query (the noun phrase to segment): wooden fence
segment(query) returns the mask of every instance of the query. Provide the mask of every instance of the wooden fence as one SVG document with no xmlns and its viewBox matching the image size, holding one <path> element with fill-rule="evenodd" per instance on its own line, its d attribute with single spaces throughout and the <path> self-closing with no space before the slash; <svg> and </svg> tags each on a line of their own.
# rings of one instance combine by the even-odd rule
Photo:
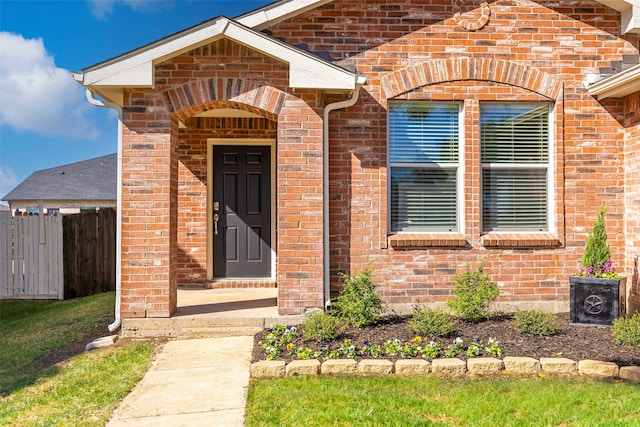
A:
<svg viewBox="0 0 640 427">
<path fill-rule="evenodd" d="M 88 212 L 79 214 L 60 216 L 41 215 L 12 217 L 9 211 L 0 211 L 0 299 L 65 299 L 86 296 L 102 292 L 115 290 L 116 282 L 116 209 L 102 209 L 97 212 Z"/>
<path fill-rule="evenodd" d="M 63 299 L 64 294 L 63 286 L 62 216 L 20 216 L 13 218 L 10 211 L 0 211 L 0 299 Z"/>
<path fill-rule="evenodd" d="M 64 292 L 65 298 L 83 297 L 97 293 L 115 290 L 116 282 L 116 209 L 102 209 L 96 212 L 86 212 L 74 215 L 64 215 L 63 221 L 64 271 Z"/>
</svg>

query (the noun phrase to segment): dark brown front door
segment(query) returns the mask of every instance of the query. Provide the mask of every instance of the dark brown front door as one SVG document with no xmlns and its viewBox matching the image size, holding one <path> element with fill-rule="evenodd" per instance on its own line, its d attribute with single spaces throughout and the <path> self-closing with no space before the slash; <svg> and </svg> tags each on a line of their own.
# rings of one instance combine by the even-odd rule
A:
<svg viewBox="0 0 640 427">
<path fill-rule="evenodd" d="M 270 146 L 213 146 L 213 211 L 214 229 L 213 238 L 214 278 L 271 277 L 271 171 Z"/>
</svg>

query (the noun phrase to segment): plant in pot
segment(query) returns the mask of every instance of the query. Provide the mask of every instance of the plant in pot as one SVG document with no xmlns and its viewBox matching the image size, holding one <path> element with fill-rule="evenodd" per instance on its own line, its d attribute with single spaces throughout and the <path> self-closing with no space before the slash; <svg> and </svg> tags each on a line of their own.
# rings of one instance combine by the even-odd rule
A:
<svg viewBox="0 0 640 427">
<path fill-rule="evenodd" d="M 616 318 L 624 314 L 625 310 L 626 294 L 625 290 L 626 278 L 616 273 L 611 260 L 611 253 L 607 241 L 607 234 L 605 226 L 606 208 L 600 207 L 597 217 L 589 234 L 582 260 L 582 265 L 574 276 L 570 276 L 570 320 L 572 324 L 578 324 L 610 326 Z"/>
</svg>

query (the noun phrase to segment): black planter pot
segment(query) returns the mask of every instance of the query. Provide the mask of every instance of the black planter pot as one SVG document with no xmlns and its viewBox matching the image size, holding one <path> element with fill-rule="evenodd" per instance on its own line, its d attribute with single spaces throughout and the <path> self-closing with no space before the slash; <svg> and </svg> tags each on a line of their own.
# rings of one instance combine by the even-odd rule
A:
<svg viewBox="0 0 640 427">
<path fill-rule="evenodd" d="M 576 324 L 610 326 L 615 319 L 625 314 L 626 303 L 625 299 L 626 295 L 626 278 L 618 279 L 607 279 L 570 276 L 570 324 Z"/>
</svg>

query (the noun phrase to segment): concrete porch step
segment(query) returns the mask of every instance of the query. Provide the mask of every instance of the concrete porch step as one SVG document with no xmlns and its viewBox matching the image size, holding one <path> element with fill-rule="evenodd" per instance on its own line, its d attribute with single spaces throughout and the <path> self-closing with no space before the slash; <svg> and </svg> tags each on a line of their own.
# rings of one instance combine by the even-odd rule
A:
<svg viewBox="0 0 640 427">
<path fill-rule="evenodd" d="M 265 327 L 266 318 L 235 318 L 213 317 L 205 318 L 183 317 L 167 318 L 123 319 L 120 335 L 125 338 L 142 338 L 163 337 L 179 339 L 239 336 L 254 335 Z"/>
</svg>

